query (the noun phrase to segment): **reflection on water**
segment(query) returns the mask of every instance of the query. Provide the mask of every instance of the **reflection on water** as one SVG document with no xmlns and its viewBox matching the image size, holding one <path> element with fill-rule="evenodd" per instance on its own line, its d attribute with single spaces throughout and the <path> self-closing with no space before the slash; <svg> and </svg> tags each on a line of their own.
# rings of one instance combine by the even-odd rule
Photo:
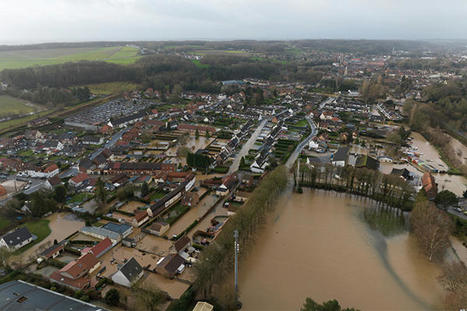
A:
<svg viewBox="0 0 467 311">
<path fill-rule="evenodd" d="M 401 233 L 388 238 L 377 231 L 370 228 L 363 220 L 362 214 L 365 206 L 375 204 L 370 200 L 353 198 L 344 194 L 304 189 L 304 194 L 287 194 L 278 203 L 275 213 L 258 237 L 255 247 L 240 264 L 240 299 L 245 307 L 241 310 L 299 310 L 306 297 L 310 297 L 319 302 L 336 299 L 344 306 L 354 307 L 363 310 L 426 310 L 440 305 L 443 293 L 436 279 L 439 274 L 438 268 L 421 256 L 407 233 Z"/>
<path fill-rule="evenodd" d="M 364 221 L 367 223 L 372 230 L 375 230 L 381 233 L 386 237 L 390 237 L 403 232 L 407 230 L 407 223 L 404 215 L 401 210 L 394 208 L 386 206 L 374 206 L 376 207 L 364 208 L 362 213 Z"/>
</svg>

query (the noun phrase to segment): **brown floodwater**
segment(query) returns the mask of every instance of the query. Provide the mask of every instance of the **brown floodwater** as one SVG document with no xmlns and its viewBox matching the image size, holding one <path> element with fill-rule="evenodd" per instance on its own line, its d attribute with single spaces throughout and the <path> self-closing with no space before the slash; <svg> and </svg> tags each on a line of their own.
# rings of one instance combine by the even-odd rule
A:
<svg viewBox="0 0 467 311">
<path fill-rule="evenodd" d="M 429 262 L 420 255 L 411 237 L 406 232 L 387 239 L 378 232 L 371 230 L 361 217 L 363 208 L 374 204 L 370 200 L 353 198 L 343 194 L 305 189 L 303 194 L 288 194 L 278 201 L 276 211 L 258 237 L 254 248 L 240 264 L 240 279 L 239 284 L 240 300 L 243 304 L 242 310 L 299 310 L 307 296 L 319 302 L 336 299 L 345 307 L 353 307 L 362 310 L 420 310 L 435 309 L 441 305 L 444 292 L 436 279 L 440 272 L 439 267 Z"/>
</svg>

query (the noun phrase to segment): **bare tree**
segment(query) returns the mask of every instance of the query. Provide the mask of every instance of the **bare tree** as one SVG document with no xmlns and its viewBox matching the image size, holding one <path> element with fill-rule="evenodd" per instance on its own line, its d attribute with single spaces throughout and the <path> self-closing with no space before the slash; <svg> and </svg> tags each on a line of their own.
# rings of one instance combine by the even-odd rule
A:
<svg viewBox="0 0 467 311">
<path fill-rule="evenodd" d="M 443 266 L 443 272 L 439 279 L 441 283 L 446 290 L 447 294 L 445 298 L 445 308 L 448 310 L 461 310 L 467 306 L 467 269 L 463 262 L 453 262 Z"/>
<path fill-rule="evenodd" d="M 451 234 L 453 227 L 452 221 L 446 213 L 436 208 L 432 203 L 426 200 L 417 203 L 411 214 L 410 220 L 411 230 L 418 242 L 422 250 L 430 261 L 442 258 L 450 244 L 449 237 Z"/>
</svg>

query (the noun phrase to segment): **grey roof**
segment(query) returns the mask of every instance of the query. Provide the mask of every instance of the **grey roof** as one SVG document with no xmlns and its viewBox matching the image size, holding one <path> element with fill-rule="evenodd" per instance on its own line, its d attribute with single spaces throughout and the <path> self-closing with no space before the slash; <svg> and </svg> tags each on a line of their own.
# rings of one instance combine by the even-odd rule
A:
<svg viewBox="0 0 467 311">
<path fill-rule="evenodd" d="M 60 311 L 66 310 L 69 311 L 77 310 L 82 311 L 96 311 L 100 310 L 105 311 L 105 309 L 81 301 L 49 290 L 23 281 L 11 281 L 0 285 L 0 310 L 5 311 L 24 311 L 37 310 Z"/>
<path fill-rule="evenodd" d="M 139 263 L 133 258 L 132 258 L 124 264 L 120 269 L 120 270 L 130 282 L 133 282 L 137 280 L 139 275 L 143 270 L 143 269 Z"/>
<path fill-rule="evenodd" d="M 8 247 L 12 247 L 22 243 L 27 240 L 31 238 L 32 238 L 32 236 L 28 229 L 25 227 L 21 227 L 12 232 L 6 234 L 1 238 L 5 240 L 5 241 L 8 246 Z"/>
<path fill-rule="evenodd" d="M 333 155 L 333 161 L 346 161 L 347 159 L 350 148 L 348 147 L 340 147 Z"/>
<path fill-rule="evenodd" d="M 119 224 L 110 222 L 101 227 L 105 229 L 119 234 L 122 235 L 130 229 L 133 228 L 129 225 L 125 224 Z"/>
<path fill-rule="evenodd" d="M 97 227 L 88 226 L 81 228 L 80 231 L 85 234 L 90 234 L 90 235 L 94 234 L 110 238 L 110 239 L 115 241 L 119 241 L 121 238 L 120 234 L 116 233 L 116 232 L 105 229 L 101 227 Z"/>
</svg>

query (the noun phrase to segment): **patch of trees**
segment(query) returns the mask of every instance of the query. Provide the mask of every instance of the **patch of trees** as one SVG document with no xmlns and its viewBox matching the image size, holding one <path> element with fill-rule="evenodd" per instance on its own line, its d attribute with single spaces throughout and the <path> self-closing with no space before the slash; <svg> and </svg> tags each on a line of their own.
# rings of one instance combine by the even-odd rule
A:
<svg viewBox="0 0 467 311">
<path fill-rule="evenodd" d="M 55 193 L 51 192 L 41 191 L 37 191 L 32 194 L 30 198 L 31 199 L 31 203 L 29 208 L 33 217 L 41 217 L 45 214 L 49 212 L 54 212 L 58 209 L 57 202 L 53 198 Z"/>
<path fill-rule="evenodd" d="M 207 155 L 197 153 L 193 153 L 189 152 L 186 159 L 187 161 L 188 166 L 195 168 L 202 169 L 207 169 L 211 164 L 213 160 Z"/>
<path fill-rule="evenodd" d="M 282 166 L 277 168 L 266 176 L 252 194 L 249 199 L 245 204 L 224 226 L 222 231 L 211 245 L 204 249 L 201 255 L 199 262 L 194 265 L 194 271 L 196 278 L 194 289 L 202 299 L 214 298 L 225 307 L 231 307 L 235 305 L 237 298 L 232 287 L 226 289 L 222 287 L 228 277 L 232 273 L 234 244 L 233 234 L 234 230 L 239 230 L 239 242 L 244 248 L 240 255 L 247 253 L 247 248 L 255 238 L 256 231 L 264 222 L 269 213 L 275 206 L 278 197 L 286 187 L 287 183 L 287 175 L 285 167 Z"/>
<path fill-rule="evenodd" d="M 22 89 L 34 89 L 40 86 L 45 86 L 55 88 L 64 88 L 72 86 L 106 82 L 123 81 L 133 81 L 137 82 L 140 76 L 139 72 L 139 67 L 133 66 L 124 66 L 105 62 L 89 61 L 80 61 L 54 65 L 30 67 L 22 69 L 6 69 L 1 72 L 0 76 L 3 80 L 17 88 Z"/>
<path fill-rule="evenodd" d="M 443 211 L 435 207 L 433 203 L 424 198 L 423 198 L 416 203 L 410 215 L 410 221 L 411 231 L 422 251 L 430 261 L 442 259 L 450 244 L 449 238 L 453 230 L 453 224 L 451 218 Z"/>
<path fill-rule="evenodd" d="M 323 304 L 320 304 L 316 302 L 312 299 L 308 297 L 307 297 L 304 304 L 300 310 L 301 311 L 357 311 L 357 309 L 351 308 L 342 308 L 337 300 L 333 299 L 322 303 Z"/>
<path fill-rule="evenodd" d="M 467 268 L 463 262 L 451 262 L 443 266 L 443 271 L 439 279 L 441 283 L 445 289 L 447 293 L 445 297 L 444 305 L 446 310 L 450 310 L 454 311 L 461 310 L 467 305 Z"/>
<path fill-rule="evenodd" d="M 414 204 L 411 198 L 414 194 L 414 188 L 399 177 L 394 175 L 387 175 L 374 170 L 363 168 L 355 168 L 351 166 L 340 167 L 336 167 L 329 164 L 317 165 L 310 167 L 305 165 L 301 166 L 298 178 L 299 186 L 306 186 L 323 189 L 347 192 L 368 197 L 380 202 L 386 203 L 387 205 L 405 210 L 410 210 Z"/>
</svg>

